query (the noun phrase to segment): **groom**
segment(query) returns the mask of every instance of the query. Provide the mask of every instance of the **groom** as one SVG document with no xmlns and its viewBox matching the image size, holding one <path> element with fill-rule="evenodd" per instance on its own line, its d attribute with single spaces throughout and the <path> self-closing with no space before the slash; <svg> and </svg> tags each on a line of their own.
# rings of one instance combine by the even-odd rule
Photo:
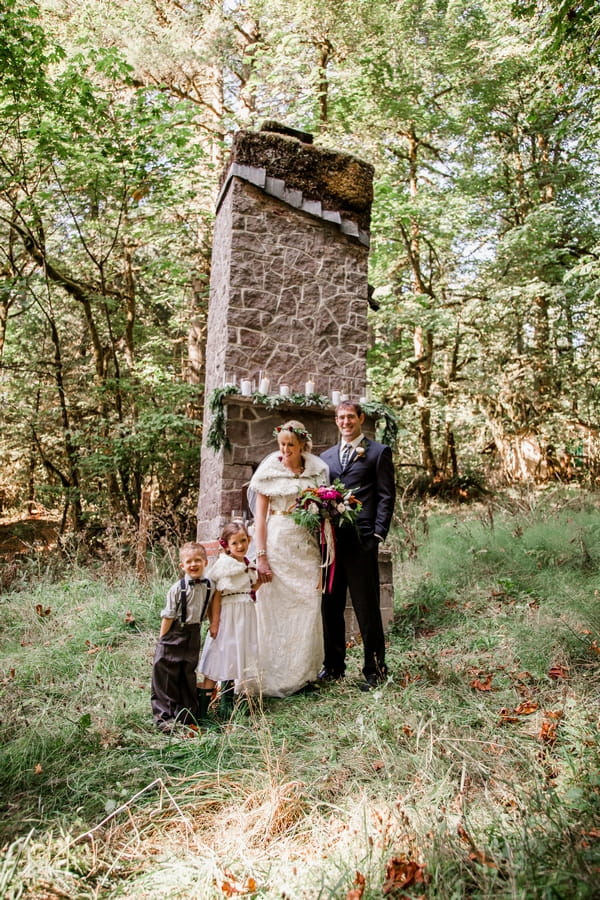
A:
<svg viewBox="0 0 600 900">
<path fill-rule="evenodd" d="M 362 508 L 358 517 L 358 530 L 348 525 L 336 529 L 336 552 L 334 580 L 331 591 L 324 594 L 322 603 L 325 649 L 324 667 L 319 674 L 319 680 L 337 680 L 345 674 L 345 625 L 344 612 L 348 588 L 364 646 L 363 690 L 369 690 L 385 679 L 387 672 L 385 661 L 385 641 L 380 606 L 378 548 L 388 534 L 395 501 L 395 483 L 391 449 L 387 446 L 365 438 L 361 432 L 365 416 L 359 404 L 348 401 L 339 404 L 336 411 L 336 422 L 342 441 L 324 452 L 320 457 L 328 464 L 331 482 L 339 479 L 362 502 Z"/>
</svg>

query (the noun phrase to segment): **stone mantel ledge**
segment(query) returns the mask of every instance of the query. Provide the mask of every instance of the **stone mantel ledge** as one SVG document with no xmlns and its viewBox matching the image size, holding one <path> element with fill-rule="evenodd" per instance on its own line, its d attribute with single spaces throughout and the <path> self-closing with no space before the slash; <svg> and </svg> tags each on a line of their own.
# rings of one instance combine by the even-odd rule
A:
<svg viewBox="0 0 600 900">
<path fill-rule="evenodd" d="M 286 413 L 297 411 L 302 411 L 313 414 L 326 414 L 334 416 L 335 412 L 335 407 L 331 402 L 324 405 L 313 403 L 307 403 L 295 402 L 291 400 L 280 402 L 273 406 L 256 401 L 253 396 L 247 396 L 240 393 L 224 394 L 222 401 L 225 406 L 234 405 L 239 405 L 243 407 L 251 407 L 277 415 L 280 410 Z M 365 421 L 368 422 L 373 418 L 365 413 Z M 276 394 L 274 396 L 281 396 Z"/>
<path fill-rule="evenodd" d="M 233 446 L 228 454 L 232 461 L 243 464 L 243 460 L 237 458 L 236 443 L 240 427 L 244 430 L 257 428 L 261 429 L 274 419 L 283 422 L 290 419 L 307 420 L 308 431 L 317 429 L 321 440 L 315 435 L 312 440 L 315 447 L 312 452 L 320 452 L 317 448 L 325 449 L 339 441 L 339 434 L 335 421 L 335 408 L 332 403 L 325 406 L 284 401 L 272 407 L 241 394 L 230 394 L 224 396 L 222 401 L 225 408 L 230 408 L 238 414 L 230 419 L 228 410 L 227 415 L 226 431 Z M 366 413 L 363 431 L 367 438 L 375 440 L 376 418 Z M 249 456 L 253 455 L 254 449 L 247 448 Z M 273 451 L 277 449 L 273 437 Z M 267 428 L 271 439 L 270 424 Z"/>
</svg>

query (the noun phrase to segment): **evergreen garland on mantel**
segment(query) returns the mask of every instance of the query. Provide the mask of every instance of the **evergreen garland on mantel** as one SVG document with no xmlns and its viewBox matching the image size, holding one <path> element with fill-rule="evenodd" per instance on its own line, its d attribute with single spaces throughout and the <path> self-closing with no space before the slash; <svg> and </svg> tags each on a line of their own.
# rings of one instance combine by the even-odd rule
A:
<svg viewBox="0 0 600 900">
<path fill-rule="evenodd" d="M 209 409 L 212 417 L 207 436 L 207 446 L 217 453 L 223 448 L 232 449 L 226 430 L 225 399 L 234 394 L 242 396 L 237 385 L 227 385 L 213 390 L 210 396 Z M 327 396 L 315 393 L 307 395 L 303 393 L 294 393 L 290 395 L 268 395 L 256 392 L 246 398 L 256 405 L 262 406 L 269 410 L 282 406 L 294 406 L 327 408 L 331 406 L 331 401 Z M 381 441 L 393 447 L 397 439 L 398 425 L 394 411 L 388 406 L 372 401 L 368 401 L 360 404 L 366 415 L 384 421 Z"/>
</svg>

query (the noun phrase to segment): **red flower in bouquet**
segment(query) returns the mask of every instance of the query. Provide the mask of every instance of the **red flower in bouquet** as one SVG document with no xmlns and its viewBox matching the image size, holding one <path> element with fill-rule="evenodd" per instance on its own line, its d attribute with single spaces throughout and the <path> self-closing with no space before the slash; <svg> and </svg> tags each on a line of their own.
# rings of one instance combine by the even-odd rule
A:
<svg viewBox="0 0 600 900">
<path fill-rule="evenodd" d="M 319 531 L 323 523 L 328 522 L 333 526 L 337 526 L 355 523 L 362 506 L 361 502 L 339 481 L 335 481 L 332 485 L 306 488 L 297 498 L 291 510 L 291 515 L 295 521 L 313 531 Z"/>
</svg>

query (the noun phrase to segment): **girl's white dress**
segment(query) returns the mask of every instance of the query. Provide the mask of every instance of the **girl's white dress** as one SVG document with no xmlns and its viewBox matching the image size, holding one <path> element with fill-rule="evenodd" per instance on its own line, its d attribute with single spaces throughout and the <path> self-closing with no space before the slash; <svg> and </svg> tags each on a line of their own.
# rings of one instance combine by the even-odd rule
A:
<svg viewBox="0 0 600 900">
<path fill-rule="evenodd" d="M 236 691 L 252 686 L 258 674 L 258 647 L 256 605 L 250 592 L 257 579 L 257 574 L 255 569 L 223 552 L 217 559 L 208 574 L 214 588 L 221 592 L 221 608 L 219 629 L 216 638 L 207 635 L 197 670 L 213 681 L 236 680 Z"/>
<path fill-rule="evenodd" d="M 315 680 L 322 665 L 324 652 L 321 607 L 320 567 L 321 557 L 317 539 L 306 528 L 295 523 L 288 513 L 296 498 L 304 489 L 328 483 L 328 468 L 318 457 L 311 454 L 304 454 L 305 471 L 297 477 L 282 464 L 276 451 L 262 461 L 251 480 L 249 489 L 269 497 L 269 514 L 267 520 L 267 557 L 273 576 L 272 581 L 261 585 L 256 605 L 259 651 L 259 682 L 262 692 L 267 696 L 284 697 L 294 693 Z"/>
</svg>

